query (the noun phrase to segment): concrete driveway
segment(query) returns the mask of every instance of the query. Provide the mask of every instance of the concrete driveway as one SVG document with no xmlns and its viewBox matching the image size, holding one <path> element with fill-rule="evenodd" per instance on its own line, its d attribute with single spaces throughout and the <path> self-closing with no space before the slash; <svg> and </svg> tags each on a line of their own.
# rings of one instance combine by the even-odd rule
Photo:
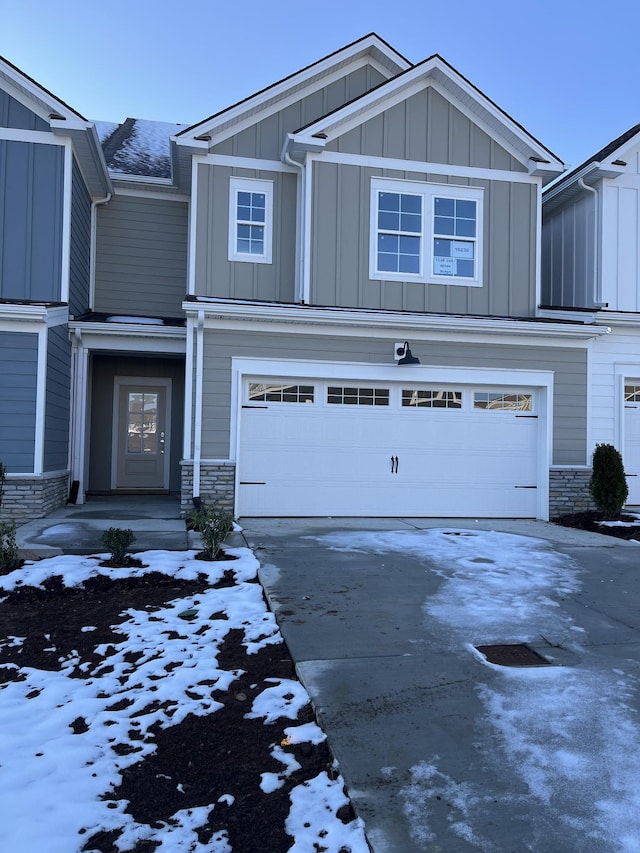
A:
<svg viewBox="0 0 640 853">
<path fill-rule="evenodd" d="M 417 851 L 535 851 L 541 853 L 640 851 L 640 546 L 611 538 L 568 530 L 541 522 L 433 520 L 294 519 L 242 519 L 244 537 L 261 562 L 260 576 L 302 680 L 311 696 L 375 853 L 413 853 Z M 473 647 L 499 643 L 526 643 L 547 658 L 551 665 L 516 669 L 491 664 Z"/>
</svg>

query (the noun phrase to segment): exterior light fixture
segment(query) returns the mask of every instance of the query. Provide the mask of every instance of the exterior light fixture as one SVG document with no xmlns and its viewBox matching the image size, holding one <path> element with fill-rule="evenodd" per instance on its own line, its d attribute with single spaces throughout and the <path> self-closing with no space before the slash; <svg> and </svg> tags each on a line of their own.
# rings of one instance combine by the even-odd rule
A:
<svg viewBox="0 0 640 853">
<path fill-rule="evenodd" d="M 420 364 L 420 360 L 412 355 L 408 342 L 405 341 L 403 347 L 398 347 L 396 351 L 397 355 L 401 356 L 398 361 L 398 365 L 409 365 Z"/>
</svg>

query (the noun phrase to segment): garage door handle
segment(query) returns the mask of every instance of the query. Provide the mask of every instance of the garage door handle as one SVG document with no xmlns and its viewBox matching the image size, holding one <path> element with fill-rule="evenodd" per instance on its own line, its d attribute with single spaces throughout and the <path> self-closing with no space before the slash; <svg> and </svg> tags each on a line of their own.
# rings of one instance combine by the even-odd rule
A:
<svg viewBox="0 0 640 853">
<path fill-rule="evenodd" d="M 391 456 L 391 473 L 398 473 L 398 457 L 396 456 Z"/>
</svg>

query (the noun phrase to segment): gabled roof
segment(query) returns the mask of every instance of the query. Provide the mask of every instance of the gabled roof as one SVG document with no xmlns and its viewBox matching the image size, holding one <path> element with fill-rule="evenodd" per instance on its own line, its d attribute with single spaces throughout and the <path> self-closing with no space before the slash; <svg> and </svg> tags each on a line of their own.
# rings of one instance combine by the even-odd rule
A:
<svg viewBox="0 0 640 853">
<path fill-rule="evenodd" d="M 562 172 L 565 167 L 562 161 L 438 54 L 430 57 L 330 113 L 289 135 L 289 148 L 292 153 L 296 148 L 316 150 L 354 126 L 360 124 L 386 109 L 395 102 L 428 85 L 435 84 L 464 112 L 498 141 L 533 174 L 541 175 L 549 180 Z"/>
<path fill-rule="evenodd" d="M 147 177 L 170 180 L 172 176 L 171 168 L 170 137 L 187 126 L 178 124 L 127 118 L 122 124 L 103 122 L 95 122 L 108 168 L 113 177 Z"/>
<path fill-rule="evenodd" d="M 105 195 L 111 188 L 106 166 L 94 124 L 23 72 L 4 57 L 0 57 L 0 87 L 47 123 L 54 134 L 71 138 L 77 159 L 91 195 L 96 196 Z"/>
<path fill-rule="evenodd" d="M 562 177 L 545 191 L 543 200 L 547 206 L 547 210 L 551 209 L 550 204 L 554 208 L 569 201 L 582 192 L 578 182 L 582 181 L 591 185 L 603 178 L 615 178 L 623 173 L 627 164 L 626 159 L 630 148 L 640 145 L 640 124 L 636 124 L 610 142 L 589 158 Z"/>
<path fill-rule="evenodd" d="M 178 144 L 192 144 L 200 141 L 203 148 L 208 148 L 213 142 L 214 137 L 250 117 L 276 109 L 284 99 L 313 86 L 330 74 L 366 58 L 383 73 L 390 78 L 410 67 L 411 63 L 375 33 L 371 33 L 357 40 L 229 107 L 178 133 L 175 138 Z"/>
</svg>

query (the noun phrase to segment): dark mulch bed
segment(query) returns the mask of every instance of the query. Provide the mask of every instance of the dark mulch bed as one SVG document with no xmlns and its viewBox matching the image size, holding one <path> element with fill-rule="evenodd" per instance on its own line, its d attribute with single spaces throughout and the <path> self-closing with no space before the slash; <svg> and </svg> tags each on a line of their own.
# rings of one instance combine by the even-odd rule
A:
<svg viewBox="0 0 640 853">
<path fill-rule="evenodd" d="M 615 520 L 625 522 L 625 526 L 612 526 L 599 523 L 606 520 L 603 514 L 597 511 L 586 511 L 579 513 L 569 514 L 551 519 L 553 523 L 566 527 L 570 527 L 622 539 L 640 541 L 640 520 L 633 516 L 622 514 Z"/>
<path fill-rule="evenodd" d="M 212 804 L 231 791 L 235 800 L 224 808 L 217 806 L 208 825 L 198 831 L 201 844 L 207 844 L 215 831 L 226 830 L 232 850 L 247 853 L 285 853 L 294 842 L 284 829 L 290 806 L 290 789 L 324 771 L 336 779 L 332 757 L 326 744 L 313 745 L 306 743 L 286 746 L 301 766 L 288 777 L 281 788 L 266 795 L 260 788 L 261 773 L 282 771 L 282 766 L 270 755 L 274 744 L 286 743 L 284 731 L 293 721 L 282 718 L 267 726 L 262 719 L 245 719 L 255 696 L 265 688 L 265 679 L 295 678 L 294 666 L 284 643 L 268 645 L 256 654 L 247 655 L 242 630 L 229 630 L 218 653 L 220 668 L 241 672 L 227 690 L 214 696 L 224 707 L 206 716 L 189 715 L 179 725 L 152 730 L 157 751 L 122 771 L 122 784 L 105 794 L 105 800 L 128 800 L 127 811 L 140 823 L 154 826 L 179 810 Z M 59 660 L 73 652 L 81 662 L 100 663 L 94 651 L 97 645 L 119 643 L 124 639 L 117 626 L 127 618 L 128 608 L 144 610 L 206 590 L 208 584 L 205 574 L 192 581 L 179 581 L 155 571 L 141 577 L 118 579 L 96 576 L 77 587 L 65 588 L 59 578 L 49 579 L 41 588 L 19 587 L 0 602 L 0 635 L 26 637 L 19 647 L 5 646 L 0 649 L 0 662 L 52 671 L 60 669 Z M 101 832 L 88 839 L 82 849 L 110 853 L 117 852 L 118 832 Z M 128 853 L 151 853 L 158 845 L 153 841 L 140 842 Z M 314 720 L 310 704 L 298 714 L 297 724 Z M 22 677 L 14 668 L 1 667 L 0 672 L 5 680 Z M 349 805 L 337 815 L 346 823 L 355 817 Z M 233 585 L 233 573 L 228 571 L 216 586 Z M 85 722 L 80 718 L 74 722 L 74 731 L 81 734 Z M 92 632 L 81 631 L 86 625 L 96 626 Z M 78 667 L 72 675 L 85 677 Z M 184 784 L 178 792 L 176 778 Z"/>
</svg>

